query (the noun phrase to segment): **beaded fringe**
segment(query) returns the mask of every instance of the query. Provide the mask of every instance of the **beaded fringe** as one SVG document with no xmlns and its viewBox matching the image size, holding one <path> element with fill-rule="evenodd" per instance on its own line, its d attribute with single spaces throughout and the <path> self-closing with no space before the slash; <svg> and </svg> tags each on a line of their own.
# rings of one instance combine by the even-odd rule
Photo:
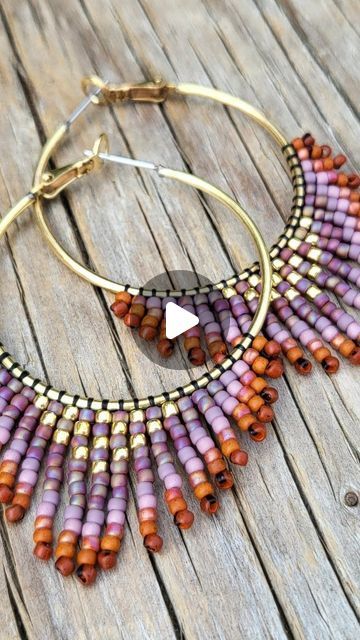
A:
<svg viewBox="0 0 360 640">
<path fill-rule="evenodd" d="M 182 491 L 182 478 L 177 469 L 182 467 L 202 512 L 212 515 L 220 507 L 216 491 L 230 489 L 234 483 L 230 464 L 245 466 L 248 458 L 238 439 L 239 430 L 258 443 L 264 440 L 278 394 L 265 378 L 277 378 L 283 374 L 282 353 L 301 375 L 309 374 L 312 367 L 308 351 L 329 375 L 337 371 L 339 362 L 327 345 L 356 365 L 360 362 L 359 338 L 360 326 L 351 315 L 332 302 L 325 290 L 331 291 L 350 307 L 360 308 L 360 249 L 360 177 L 339 172 L 346 159 L 340 155 L 332 157 L 328 145 L 318 146 L 310 134 L 292 142 L 302 167 L 305 184 L 304 208 L 293 235 L 272 260 L 274 270 L 272 300 L 263 331 L 232 367 L 191 395 L 143 410 L 119 411 L 80 409 L 48 398 L 25 385 L 5 368 L 0 369 L 0 450 L 6 446 L 0 465 L 0 501 L 7 506 L 6 517 L 9 522 L 21 521 L 29 507 L 38 481 L 40 466 L 44 459 L 45 476 L 34 528 L 34 555 L 48 561 L 54 553 L 56 569 L 65 577 L 75 572 L 85 585 L 94 582 L 98 569 L 108 570 L 114 566 L 122 543 L 129 492 L 128 475 L 130 457 L 135 471 L 137 509 L 140 533 L 148 551 L 157 552 L 163 547 L 157 520 L 156 474 L 163 487 L 164 499 L 176 526 L 183 530 L 191 527 L 194 517 L 187 504 Z M 261 279 L 254 271 L 246 280 L 238 280 L 234 287 L 177 298 L 132 296 L 127 292 L 118 293 L 111 310 L 146 340 L 157 340 L 157 347 L 163 358 L 171 357 L 175 342 L 167 339 L 164 315 L 166 303 L 172 300 L 199 317 L 200 324 L 184 334 L 184 348 L 192 365 L 202 365 L 206 358 L 204 346 L 215 364 L 220 365 L 249 328 L 258 303 Z M 56 540 L 54 533 L 54 522 L 66 469 L 68 497 L 62 529 Z"/>
</svg>

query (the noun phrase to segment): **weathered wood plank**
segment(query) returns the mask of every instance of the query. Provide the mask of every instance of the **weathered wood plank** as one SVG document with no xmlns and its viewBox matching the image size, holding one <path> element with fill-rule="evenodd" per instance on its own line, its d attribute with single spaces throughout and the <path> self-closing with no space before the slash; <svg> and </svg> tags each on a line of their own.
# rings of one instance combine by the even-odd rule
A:
<svg viewBox="0 0 360 640">
<path fill-rule="evenodd" d="M 237 491 L 223 499 L 222 512 L 212 521 L 199 516 L 193 529 L 182 536 L 171 526 L 163 507 L 161 517 L 166 550 L 151 562 L 140 545 L 133 501 L 129 515 L 129 528 L 117 572 L 100 577 L 96 587 L 87 591 L 30 559 L 33 511 L 17 530 L 1 525 L 5 552 L 2 559 L 7 580 L 1 585 L 8 637 L 51 637 L 209 638 L 350 638 L 358 634 L 355 613 L 358 602 L 358 509 L 344 506 L 344 493 L 359 490 L 357 462 L 359 406 L 354 372 L 347 366 L 330 382 L 317 370 L 309 380 L 298 379 L 291 370 L 279 385 L 281 395 L 274 432 L 262 447 L 251 445 L 249 467 L 238 476 Z M 7 34 L 0 40 L 2 95 L 0 155 L 0 199 L 4 209 L 28 187 L 41 140 L 71 111 L 79 96 L 78 79 L 93 69 L 110 79 L 139 80 L 159 71 L 164 77 L 218 85 L 262 107 L 290 136 L 307 129 L 347 151 L 355 166 L 360 161 L 353 135 L 360 130 L 354 109 L 355 85 L 343 71 L 357 42 L 356 30 L 345 26 L 348 47 L 340 43 L 339 8 L 333 13 L 325 3 L 288 3 L 259 0 L 249 3 L 232 0 L 222 6 L 211 0 L 162 3 L 158 0 L 103 2 L 69 0 L 62 4 L 4 0 L 2 7 Z M 186 375 L 156 367 L 134 349 L 132 337 L 119 323 L 113 323 L 105 305 L 109 299 L 98 295 L 59 264 L 46 248 L 28 217 L 19 222 L 0 249 L 4 275 L 0 284 L 4 304 L 2 328 L 3 339 L 27 367 L 58 385 L 97 395 L 147 394 L 180 383 Z M 220 278 L 249 261 L 252 252 L 227 216 L 209 200 L 205 207 L 196 194 L 178 185 L 166 184 L 127 169 L 110 168 L 77 186 L 51 208 L 51 224 L 75 255 L 104 272 L 139 284 L 165 269 L 195 269 L 211 278 Z M 240 115 L 194 101 L 117 108 L 111 113 L 94 109 L 57 157 L 59 165 L 79 155 L 103 129 L 109 133 L 114 150 L 178 167 L 187 167 L 233 193 L 244 203 L 267 236 L 271 226 L 273 239 L 280 230 L 290 202 L 289 182 L 278 152 L 265 134 Z M 338 65 L 330 47 L 342 52 L 342 61 Z M 352 15 L 354 2 L 350 2 L 341 10 Z"/>
</svg>

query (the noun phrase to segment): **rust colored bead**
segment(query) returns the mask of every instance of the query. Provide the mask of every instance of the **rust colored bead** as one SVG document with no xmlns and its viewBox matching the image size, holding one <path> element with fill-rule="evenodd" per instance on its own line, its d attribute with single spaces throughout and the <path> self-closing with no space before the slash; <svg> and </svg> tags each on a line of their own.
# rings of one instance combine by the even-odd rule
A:
<svg viewBox="0 0 360 640">
<path fill-rule="evenodd" d="M 255 413 L 264 405 L 264 401 L 261 397 L 260 395 L 256 394 L 254 396 L 250 398 L 247 402 L 247 404 L 251 412 Z"/>
<path fill-rule="evenodd" d="M 168 508 L 171 514 L 174 515 L 178 512 L 181 511 L 186 510 L 187 506 L 185 499 L 182 497 L 178 497 L 171 500 L 166 504 L 168 504 Z"/>
<path fill-rule="evenodd" d="M 351 340 L 350 339 L 346 339 L 340 344 L 339 349 L 340 354 L 347 358 L 351 355 L 356 347 L 355 343 Z"/>
<path fill-rule="evenodd" d="M 328 145 L 321 145 L 322 155 L 323 158 L 326 158 L 330 156 L 332 152 L 332 150 L 330 146 Z"/>
<path fill-rule="evenodd" d="M 52 549 L 51 545 L 48 544 L 43 542 L 38 542 L 35 547 L 33 551 L 34 555 L 38 558 L 42 560 L 47 561 L 52 557 Z"/>
<path fill-rule="evenodd" d="M 144 325 L 146 326 L 141 326 L 139 332 L 140 337 L 146 341 L 152 341 L 155 337 L 157 332 L 155 328 L 148 326 Z"/>
<path fill-rule="evenodd" d="M 132 313 L 127 313 L 124 318 L 124 322 L 126 326 L 133 328 L 137 328 L 140 326 L 141 320 L 140 316 L 136 315 Z"/>
<path fill-rule="evenodd" d="M 316 159 L 321 158 L 322 154 L 322 150 L 320 146 L 315 144 L 312 147 L 311 153 L 311 157 L 312 159 Z"/>
<path fill-rule="evenodd" d="M 116 566 L 117 560 L 117 555 L 113 551 L 107 550 L 101 550 L 98 554 L 98 563 L 101 568 L 105 571 L 106 571 L 110 570 Z"/>
<path fill-rule="evenodd" d="M 22 506 L 18 505 L 12 505 L 6 509 L 5 513 L 7 521 L 12 523 L 20 521 L 24 516 L 25 514 L 25 510 Z"/>
<path fill-rule="evenodd" d="M 230 489 L 233 485 L 234 483 L 234 479 L 232 474 L 229 470 L 225 468 L 224 470 L 216 474 L 215 479 L 216 485 L 219 489 L 224 490 Z"/>
<path fill-rule="evenodd" d="M 47 516 L 37 516 L 35 520 L 34 528 L 37 529 L 48 529 L 52 530 L 53 526 L 53 520 L 51 517 Z"/>
<path fill-rule="evenodd" d="M 172 355 L 174 348 L 174 343 L 168 339 L 164 339 L 160 340 L 157 346 L 157 349 L 160 354 L 163 358 L 168 358 Z"/>
<path fill-rule="evenodd" d="M 315 140 L 313 136 L 309 133 L 305 133 L 302 138 L 304 145 L 308 147 L 311 147 L 315 144 Z"/>
<path fill-rule="evenodd" d="M 165 491 L 164 496 L 165 500 L 167 503 L 176 498 L 182 498 L 183 496 L 182 491 L 179 487 L 174 487 Z"/>
<path fill-rule="evenodd" d="M 312 370 L 312 366 L 311 362 L 307 359 L 303 357 L 300 357 L 295 363 L 295 367 L 296 371 L 302 375 L 308 375 Z"/>
<path fill-rule="evenodd" d="M 256 351 L 261 352 L 265 347 L 267 343 L 267 339 L 263 336 L 259 335 L 255 337 L 255 338 L 252 345 L 253 349 L 258 350 Z"/>
<path fill-rule="evenodd" d="M 201 501 L 201 499 L 207 495 L 212 494 L 213 490 L 213 485 L 209 482 L 202 482 L 196 486 L 194 490 L 194 493 L 197 499 Z"/>
<path fill-rule="evenodd" d="M 271 387 L 265 387 L 260 393 L 261 397 L 264 399 L 267 404 L 271 404 L 275 403 L 278 399 L 278 392 L 275 388 Z"/>
<path fill-rule="evenodd" d="M 77 557 L 77 561 L 79 565 L 95 565 L 96 563 L 97 556 L 96 552 L 92 549 L 82 549 L 78 552 Z M 60 555 L 64 555 L 66 554 L 62 554 Z"/>
<path fill-rule="evenodd" d="M 18 465 L 16 463 L 9 460 L 3 460 L 0 465 L 0 484 L 1 482 L 1 475 L 4 471 L 4 473 L 9 473 L 13 478 L 16 474 L 18 469 Z"/>
<path fill-rule="evenodd" d="M 149 314 L 143 318 L 141 325 L 142 327 L 145 326 L 151 327 L 155 329 L 156 329 L 159 323 L 159 321 L 157 317 Z"/>
<path fill-rule="evenodd" d="M 222 353 L 216 353 L 213 357 L 212 355 L 212 359 L 215 365 L 219 365 L 223 363 L 226 357 L 227 356 Z"/>
<path fill-rule="evenodd" d="M 246 465 L 248 461 L 248 456 L 247 452 L 240 449 L 236 451 L 235 451 L 231 454 L 230 459 L 231 463 L 240 466 L 246 466 Z"/>
<path fill-rule="evenodd" d="M 13 487 L 15 483 L 15 476 L 9 472 L 3 471 L 0 474 L 0 485 L 5 485 L 10 488 L 14 488 Z"/>
<path fill-rule="evenodd" d="M 219 504 L 219 503 L 214 495 L 210 494 L 210 495 L 205 496 L 201 499 L 200 503 L 200 507 L 203 512 L 208 514 L 211 515 L 215 514 L 218 510 L 220 505 Z"/>
<path fill-rule="evenodd" d="M 115 553 L 119 552 L 121 546 L 121 542 L 118 536 L 110 535 L 106 534 L 101 540 L 100 547 L 102 551 L 111 551 Z"/>
<path fill-rule="evenodd" d="M 348 177 L 348 185 L 350 189 L 355 189 L 359 187 L 360 185 L 360 177 L 356 174 L 350 174 Z"/>
<path fill-rule="evenodd" d="M 27 494 L 23 493 L 15 493 L 12 504 L 15 505 L 21 506 L 25 511 L 29 508 L 31 500 L 31 496 Z"/>
<path fill-rule="evenodd" d="M 251 414 L 249 414 L 242 416 L 237 422 L 237 424 L 242 431 L 247 431 L 250 426 L 256 422 L 256 420 L 255 416 Z"/>
<path fill-rule="evenodd" d="M 353 351 L 350 355 L 349 357 L 349 361 L 354 365 L 360 365 L 360 349 L 359 347 L 355 347 Z"/>
<path fill-rule="evenodd" d="M 114 315 L 119 318 L 123 318 L 128 312 L 129 309 L 128 305 L 121 301 L 115 301 L 115 302 L 111 304 L 110 308 Z"/>
<path fill-rule="evenodd" d="M 204 364 L 206 359 L 206 355 L 204 351 L 199 346 L 198 348 L 194 348 L 189 351 L 189 359 L 192 365 L 196 366 L 200 366 Z"/>
<path fill-rule="evenodd" d="M 250 384 L 251 388 L 254 389 L 255 392 L 260 394 L 260 392 L 268 386 L 267 383 L 264 378 L 260 377 L 256 377 Z"/>
<path fill-rule="evenodd" d="M 68 543 L 74 545 L 78 544 L 77 543 L 78 538 L 77 534 L 72 531 L 68 530 L 63 530 L 59 535 L 58 540 L 58 544 L 63 543 Z"/>
<path fill-rule="evenodd" d="M 191 349 L 198 348 L 200 344 L 200 341 L 198 337 L 194 336 L 192 337 L 185 337 L 184 342 L 184 347 L 187 352 L 191 350 Z"/>
<path fill-rule="evenodd" d="M 257 442 L 259 442 L 263 441 L 266 437 L 267 433 L 266 426 L 263 424 L 258 423 L 253 425 L 252 426 L 249 430 L 249 434 L 251 439 Z"/>
<path fill-rule="evenodd" d="M 281 353 L 281 345 L 275 340 L 271 340 L 266 343 L 266 344 L 264 348 L 264 351 L 267 356 L 273 358 L 279 356 Z"/>
<path fill-rule="evenodd" d="M 222 455 L 220 450 L 216 447 L 211 447 L 204 455 L 204 459 L 206 464 L 209 464 L 216 460 L 222 460 Z"/>
<path fill-rule="evenodd" d="M 338 169 L 346 163 L 346 156 L 342 154 L 338 154 L 333 158 L 334 168 Z"/>
<path fill-rule="evenodd" d="M 189 529 L 192 525 L 194 521 L 194 516 L 192 512 L 187 509 L 183 509 L 185 510 L 179 511 L 177 512 L 174 517 L 174 522 L 180 529 L 184 530 Z"/>
<path fill-rule="evenodd" d="M 257 417 L 260 422 L 265 423 L 269 423 L 274 417 L 274 413 L 271 407 L 266 405 L 263 405 L 259 410 L 257 413 Z"/>
<path fill-rule="evenodd" d="M 332 374 L 336 373 L 339 368 L 340 363 L 339 362 L 338 358 L 332 356 L 328 356 L 321 363 L 323 368 L 327 374 Z"/>
<path fill-rule="evenodd" d="M 290 348 L 286 353 L 286 356 L 290 363 L 293 364 L 300 358 L 303 357 L 303 352 L 298 346 Z"/>
<path fill-rule="evenodd" d="M 304 146 L 304 142 L 302 138 L 295 138 L 294 140 L 293 138 L 292 144 L 295 149 L 298 150 L 302 149 Z"/>
<path fill-rule="evenodd" d="M 71 558 L 75 557 L 76 553 L 76 546 L 70 543 L 63 542 L 59 544 L 58 544 L 56 549 L 55 554 L 56 559 L 63 556 Z M 79 552 L 79 556 L 80 554 L 85 550 L 83 550 Z M 90 560 L 88 564 L 91 564 Z M 87 550 L 84 551 L 87 552 Z M 79 564 L 81 563 L 80 561 Z"/>
<path fill-rule="evenodd" d="M 325 347 L 319 347 L 321 348 L 315 350 L 313 354 L 313 355 L 316 360 L 316 361 L 321 363 L 323 360 L 331 355 L 330 350 Z"/>
<path fill-rule="evenodd" d="M 13 496 L 14 495 L 12 490 L 6 485 L 1 483 L 0 488 L 0 503 L 3 504 L 9 504 L 12 502 Z"/>
<path fill-rule="evenodd" d="M 274 358 L 274 360 L 270 360 L 270 361 L 265 371 L 265 375 L 274 380 L 276 378 L 281 378 L 281 377 L 284 372 L 284 366 L 282 360 L 279 359 L 281 358 Z"/>
<path fill-rule="evenodd" d="M 155 534 L 150 534 L 152 535 L 147 535 L 144 539 L 144 546 L 150 551 L 155 553 L 160 551 L 163 545 L 163 541 L 161 537 L 159 535 Z"/>
<path fill-rule="evenodd" d="M 132 301 L 132 297 L 129 293 L 125 291 L 120 291 L 122 292 L 117 292 L 115 295 L 115 300 L 117 301 L 121 301 L 128 305 L 129 306 L 130 305 Z"/>
<path fill-rule="evenodd" d="M 52 530 L 48 528 L 40 528 L 35 530 L 33 534 L 33 540 L 36 544 L 37 543 L 41 542 L 51 544 L 53 540 L 53 537 Z"/>
<path fill-rule="evenodd" d="M 83 584 L 88 586 L 94 583 L 96 579 L 97 571 L 95 566 L 91 564 L 81 564 L 78 568 L 76 573 L 79 579 Z"/>
<path fill-rule="evenodd" d="M 156 521 L 152 521 L 148 520 L 148 521 L 141 522 L 139 526 L 140 534 L 144 537 L 158 533 L 157 532 L 157 525 Z"/>
<path fill-rule="evenodd" d="M 232 413 L 232 416 L 236 422 L 237 421 L 240 420 L 244 413 L 244 409 L 246 415 L 249 415 L 249 409 L 245 403 L 239 402 L 235 407 Z"/>
<path fill-rule="evenodd" d="M 348 179 L 347 175 L 343 173 L 339 173 L 337 179 L 337 184 L 341 187 L 346 187 L 348 184 Z"/>
<path fill-rule="evenodd" d="M 207 465 L 207 468 L 210 474 L 213 475 L 221 474 L 226 468 L 225 462 L 224 461 L 222 457 L 221 458 L 214 460 Z"/>
<path fill-rule="evenodd" d="M 257 374 L 260 375 L 264 374 L 266 369 L 269 362 L 267 358 L 265 358 L 262 356 L 257 356 L 251 366 L 252 370 Z"/>
<path fill-rule="evenodd" d="M 145 509 L 140 509 L 138 512 L 138 519 L 140 523 L 149 520 L 156 520 L 157 516 L 157 510 L 154 508 L 143 508 Z"/>
<path fill-rule="evenodd" d="M 332 158 L 328 157 L 323 160 L 323 168 L 325 171 L 329 171 L 333 169 L 334 166 L 334 162 Z"/>
<path fill-rule="evenodd" d="M 61 557 L 56 560 L 55 566 L 56 570 L 64 577 L 66 577 L 70 575 L 74 572 L 75 568 L 75 562 L 73 559 L 65 557 Z"/>
<path fill-rule="evenodd" d="M 240 448 L 238 442 L 235 438 L 230 438 L 232 439 L 227 440 L 222 444 L 221 448 L 223 453 L 226 457 L 231 457 L 229 456 L 233 453 L 232 452 L 236 451 Z"/>
</svg>

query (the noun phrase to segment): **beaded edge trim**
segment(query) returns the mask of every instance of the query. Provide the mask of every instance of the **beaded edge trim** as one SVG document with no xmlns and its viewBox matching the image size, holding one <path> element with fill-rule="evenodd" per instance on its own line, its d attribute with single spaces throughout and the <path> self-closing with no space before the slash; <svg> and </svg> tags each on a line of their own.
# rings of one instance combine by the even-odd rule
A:
<svg viewBox="0 0 360 640">
<path fill-rule="evenodd" d="M 167 401 L 175 401 L 184 396 L 190 395 L 195 391 L 204 387 L 212 381 L 216 379 L 242 357 L 243 352 L 250 347 L 255 337 L 250 333 L 246 333 L 240 343 L 225 360 L 221 365 L 217 365 L 211 370 L 196 380 L 168 392 L 154 396 L 149 396 L 141 399 L 123 400 L 114 401 L 110 400 L 99 400 L 72 395 L 65 391 L 61 391 L 34 378 L 29 372 L 22 368 L 6 350 L 4 345 L 0 343 L 0 364 L 25 385 L 31 387 L 37 393 L 66 405 L 72 405 L 82 409 L 88 408 L 95 411 L 103 409 L 113 411 L 122 410 L 145 409 L 151 406 L 158 406 Z M 278 240 L 269 251 L 270 259 L 274 260 L 293 236 L 300 220 L 304 204 L 305 192 L 305 181 L 302 168 L 295 149 L 290 143 L 281 148 L 288 164 L 292 181 L 294 194 L 290 218 Z M 259 271 L 259 263 L 254 263 L 251 267 L 246 269 L 241 273 L 214 285 L 195 289 L 185 292 L 189 295 L 199 293 L 205 293 L 231 286 Z M 134 295 L 152 296 L 155 292 L 144 289 L 132 289 L 129 285 L 125 285 L 123 289 Z M 158 297 L 185 295 L 181 291 L 169 291 L 157 292 Z"/>
</svg>

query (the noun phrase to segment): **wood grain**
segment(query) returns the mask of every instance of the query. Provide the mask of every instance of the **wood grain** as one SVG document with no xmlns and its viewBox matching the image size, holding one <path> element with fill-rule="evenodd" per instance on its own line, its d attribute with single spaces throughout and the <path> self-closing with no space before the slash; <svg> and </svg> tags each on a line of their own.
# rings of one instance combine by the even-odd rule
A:
<svg viewBox="0 0 360 640">
<path fill-rule="evenodd" d="M 175 531 L 162 507 L 161 519 L 165 548 L 161 555 L 150 558 L 143 549 L 137 530 L 134 502 L 130 504 L 128 528 L 117 571 L 100 577 L 95 587 L 85 591 L 75 580 L 62 580 L 51 566 L 41 566 L 31 556 L 32 523 L 38 497 L 27 519 L 17 527 L 9 527 L 1 517 L 0 638 L 5 639 L 160 638 L 329 639 L 352 640 L 359 635 L 359 507 L 346 507 L 345 494 L 359 491 L 359 389 L 357 373 L 346 365 L 330 380 L 317 368 L 309 379 L 300 379 L 289 369 L 278 387 L 281 394 L 272 431 L 264 445 L 249 445 L 250 463 L 237 477 L 236 489 L 223 499 L 220 513 L 212 521 L 199 515 L 192 530 L 183 535 Z M 355 0 L 225 0 L 122 0 L 64 0 L 61 4 L 53 0 L 3 0 L 0 6 L 2 29 L 0 41 L 0 201 L 3 212 L 30 187 L 36 158 L 47 135 L 67 117 L 80 98 L 79 79 L 92 70 L 113 81 L 140 81 L 159 74 L 170 80 L 193 81 L 223 88 L 261 107 L 290 138 L 307 130 L 346 153 L 353 168 L 360 166 L 358 106 L 360 72 L 358 7 Z M 30 371 L 60 387 L 96 396 L 146 395 L 183 382 L 191 375 L 157 367 L 135 349 L 131 334 L 108 313 L 109 296 L 90 288 L 65 269 L 49 251 L 28 213 L 10 232 L 1 246 L 1 326 L 3 342 Z M 114 167 L 75 186 L 48 209 L 52 227 L 75 257 L 105 273 L 140 285 L 164 270 L 193 269 L 212 279 L 227 276 L 253 258 L 252 248 L 222 209 L 180 185 L 160 181 L 148 174 Z M 241 115 L 199 100 L 92 110 L 57 155 L 58 166 L 80 156 L 102 130 L 109 134 L 113 150 L 196 172 L 236 196 L 250 212 L 271 244 L 288 214 L 291 195 L 285 166 L 267 135 Z"/>
</svg>

